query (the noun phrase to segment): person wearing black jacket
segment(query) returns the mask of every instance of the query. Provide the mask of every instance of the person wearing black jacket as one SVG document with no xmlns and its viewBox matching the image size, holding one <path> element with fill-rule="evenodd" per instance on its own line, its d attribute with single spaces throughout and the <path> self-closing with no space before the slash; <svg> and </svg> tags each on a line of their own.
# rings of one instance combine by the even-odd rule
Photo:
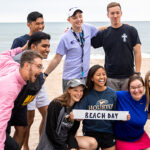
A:
<svg viewBox="0 0 150 150">
<path fill-rule="evenodd" d="M 75 136 L 76 133 L 79 127 L 80 122 L 76 120 L 71 120 L 72 112 L 71 112 L 76 102 L 79 102 L 83 95 L 83 91 L 85 86 L 84 80 L 76 79 L 71 79 L 67 84 L 67 90 L 60 96 L 56 98 L 49 104 L 48 109 L 46 121 L 42 133 L 40 140 L 40 142 L 38 145 L 37 150 L 75 150 L 80 149 L 91 150 L 95 150 L 97 146 L 97 143 L 95 139 L 91 137 L 79 136 Z"/>
</svg>

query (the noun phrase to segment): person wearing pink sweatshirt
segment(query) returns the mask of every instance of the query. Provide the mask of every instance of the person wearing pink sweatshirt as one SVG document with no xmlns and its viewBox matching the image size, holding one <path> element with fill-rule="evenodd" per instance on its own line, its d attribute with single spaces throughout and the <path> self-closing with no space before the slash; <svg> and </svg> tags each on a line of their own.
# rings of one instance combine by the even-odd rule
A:
<svg viewBox="0 0 150 150">
<path fill-rule="evenodd" d="M 34 82 L 39 74 L 42 72 L 42 57 L 38 52 L 30 50 L 25 52 L 22 56 L 21 58 L 21 62 L 20 64 L 14 61 L 12 57 L 13 57 L 24 50 L 24 48 L 18 48 L 4 52 L 0 54 L 0 87 L 1 85 L 0 92 L 0 150 L 4 150 L 5 145 L 6 135 L 6 130 L 7 124 L 11 116 L 11 112 L 13 107 L 14 107 L 14 102 L 19 93 L 23 87 L 26 83 L 27 79 L 30 82 Z M 19 148 L 17 144 L 16 142 L 13 149 L 13 144 L 11 149 L 13 150 Z M 7 135 L 7 139 L 8 138 L 13 141 L 11 137 Z"/>
</svg>

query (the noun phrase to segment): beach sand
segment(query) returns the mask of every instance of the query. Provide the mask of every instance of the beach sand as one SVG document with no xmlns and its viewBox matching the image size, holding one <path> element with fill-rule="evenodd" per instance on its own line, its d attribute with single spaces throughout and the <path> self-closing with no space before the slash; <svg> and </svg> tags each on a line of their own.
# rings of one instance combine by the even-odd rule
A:
<svg viewBox="0 0 150 150">
<path fill-rule="evenodd" d="M 51 74 L 50 74 L 46 80 L 45 85 L 45 87 L 47 91 L 50 101 L 61 94 L 62 94 L 62 76 L 63 62 L 63 60 Z M 30 150 L 35 150 L 39 140 L 39 126 L 41 119 L 41 117 L 37 109 L 36 110 L 34 122 L 31 128 L 29 144 L 30 148 Z M 144 58 L 142 62 L 142 67 L 141 69 L 142 77 L 144 77 L 146 72 L 150 69 L 149 67 L 150 59 L 148 58 Z M 91 66 L 97 64 L 103 65 L 104 64 L 104 60 L 102 59 L 91 59 L 91 63 L 90 64 Z M 150 121 L 147 121 L 147 123 L 145 127 L 146 132 L 150 135 Z M 49 62 L 49 61 L 46 60 L 42 63 L 44 63 L 44 68 L 46 68 Z M 81 135 L 81 127 L 78 132 L 79 135 Z M 13 130 L 14 132 L 14 129 Z"/>
</svg>

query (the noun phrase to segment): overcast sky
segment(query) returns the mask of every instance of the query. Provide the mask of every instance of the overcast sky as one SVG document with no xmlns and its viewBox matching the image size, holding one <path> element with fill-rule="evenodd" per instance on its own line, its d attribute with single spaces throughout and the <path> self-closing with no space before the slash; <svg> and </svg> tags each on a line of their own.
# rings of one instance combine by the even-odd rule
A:
<svg viewBox="0 0 150 150">
<path fill-rule="evenodd" d="M 106 13 L 106 8 L 108 3 L 113 1 L 111 0 L 0 0 L 0 22 L 26 22 L 26 18 L 28 14 L 32 11 L 38 11 L 44 14 L 44 18 L 46 22 L 57 21 L 66 21 L 68 9 L 71 7 L 77 6 L 81 8 L 83 10 L 84 20 L 85 21 L 108 21 L 108 19 Z M 115 2 L 119 2 L 121 4 L 123 13 L 122 20 L 125 21 L 150 21 L 150 7 L 149 0 L 118 0 Z"/>
</svg>

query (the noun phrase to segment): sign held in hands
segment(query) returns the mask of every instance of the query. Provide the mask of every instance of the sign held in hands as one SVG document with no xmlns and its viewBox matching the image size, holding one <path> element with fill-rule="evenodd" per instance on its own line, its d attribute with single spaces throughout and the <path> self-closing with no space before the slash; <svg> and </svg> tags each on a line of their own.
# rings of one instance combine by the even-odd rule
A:
<svg viewBox="0 0 150 150">
<path fill-rule="evenodd" d="M 94 120 L 92 119 L 97 120 L 127 120 L 127 116 L 129 113 L 129 111 L 110 111 L 106 110 L 108 111 L 104 110 L 87 110 L 73 109 L 74 120 L 75 119 L 90 119 Z"/>
</svg>

